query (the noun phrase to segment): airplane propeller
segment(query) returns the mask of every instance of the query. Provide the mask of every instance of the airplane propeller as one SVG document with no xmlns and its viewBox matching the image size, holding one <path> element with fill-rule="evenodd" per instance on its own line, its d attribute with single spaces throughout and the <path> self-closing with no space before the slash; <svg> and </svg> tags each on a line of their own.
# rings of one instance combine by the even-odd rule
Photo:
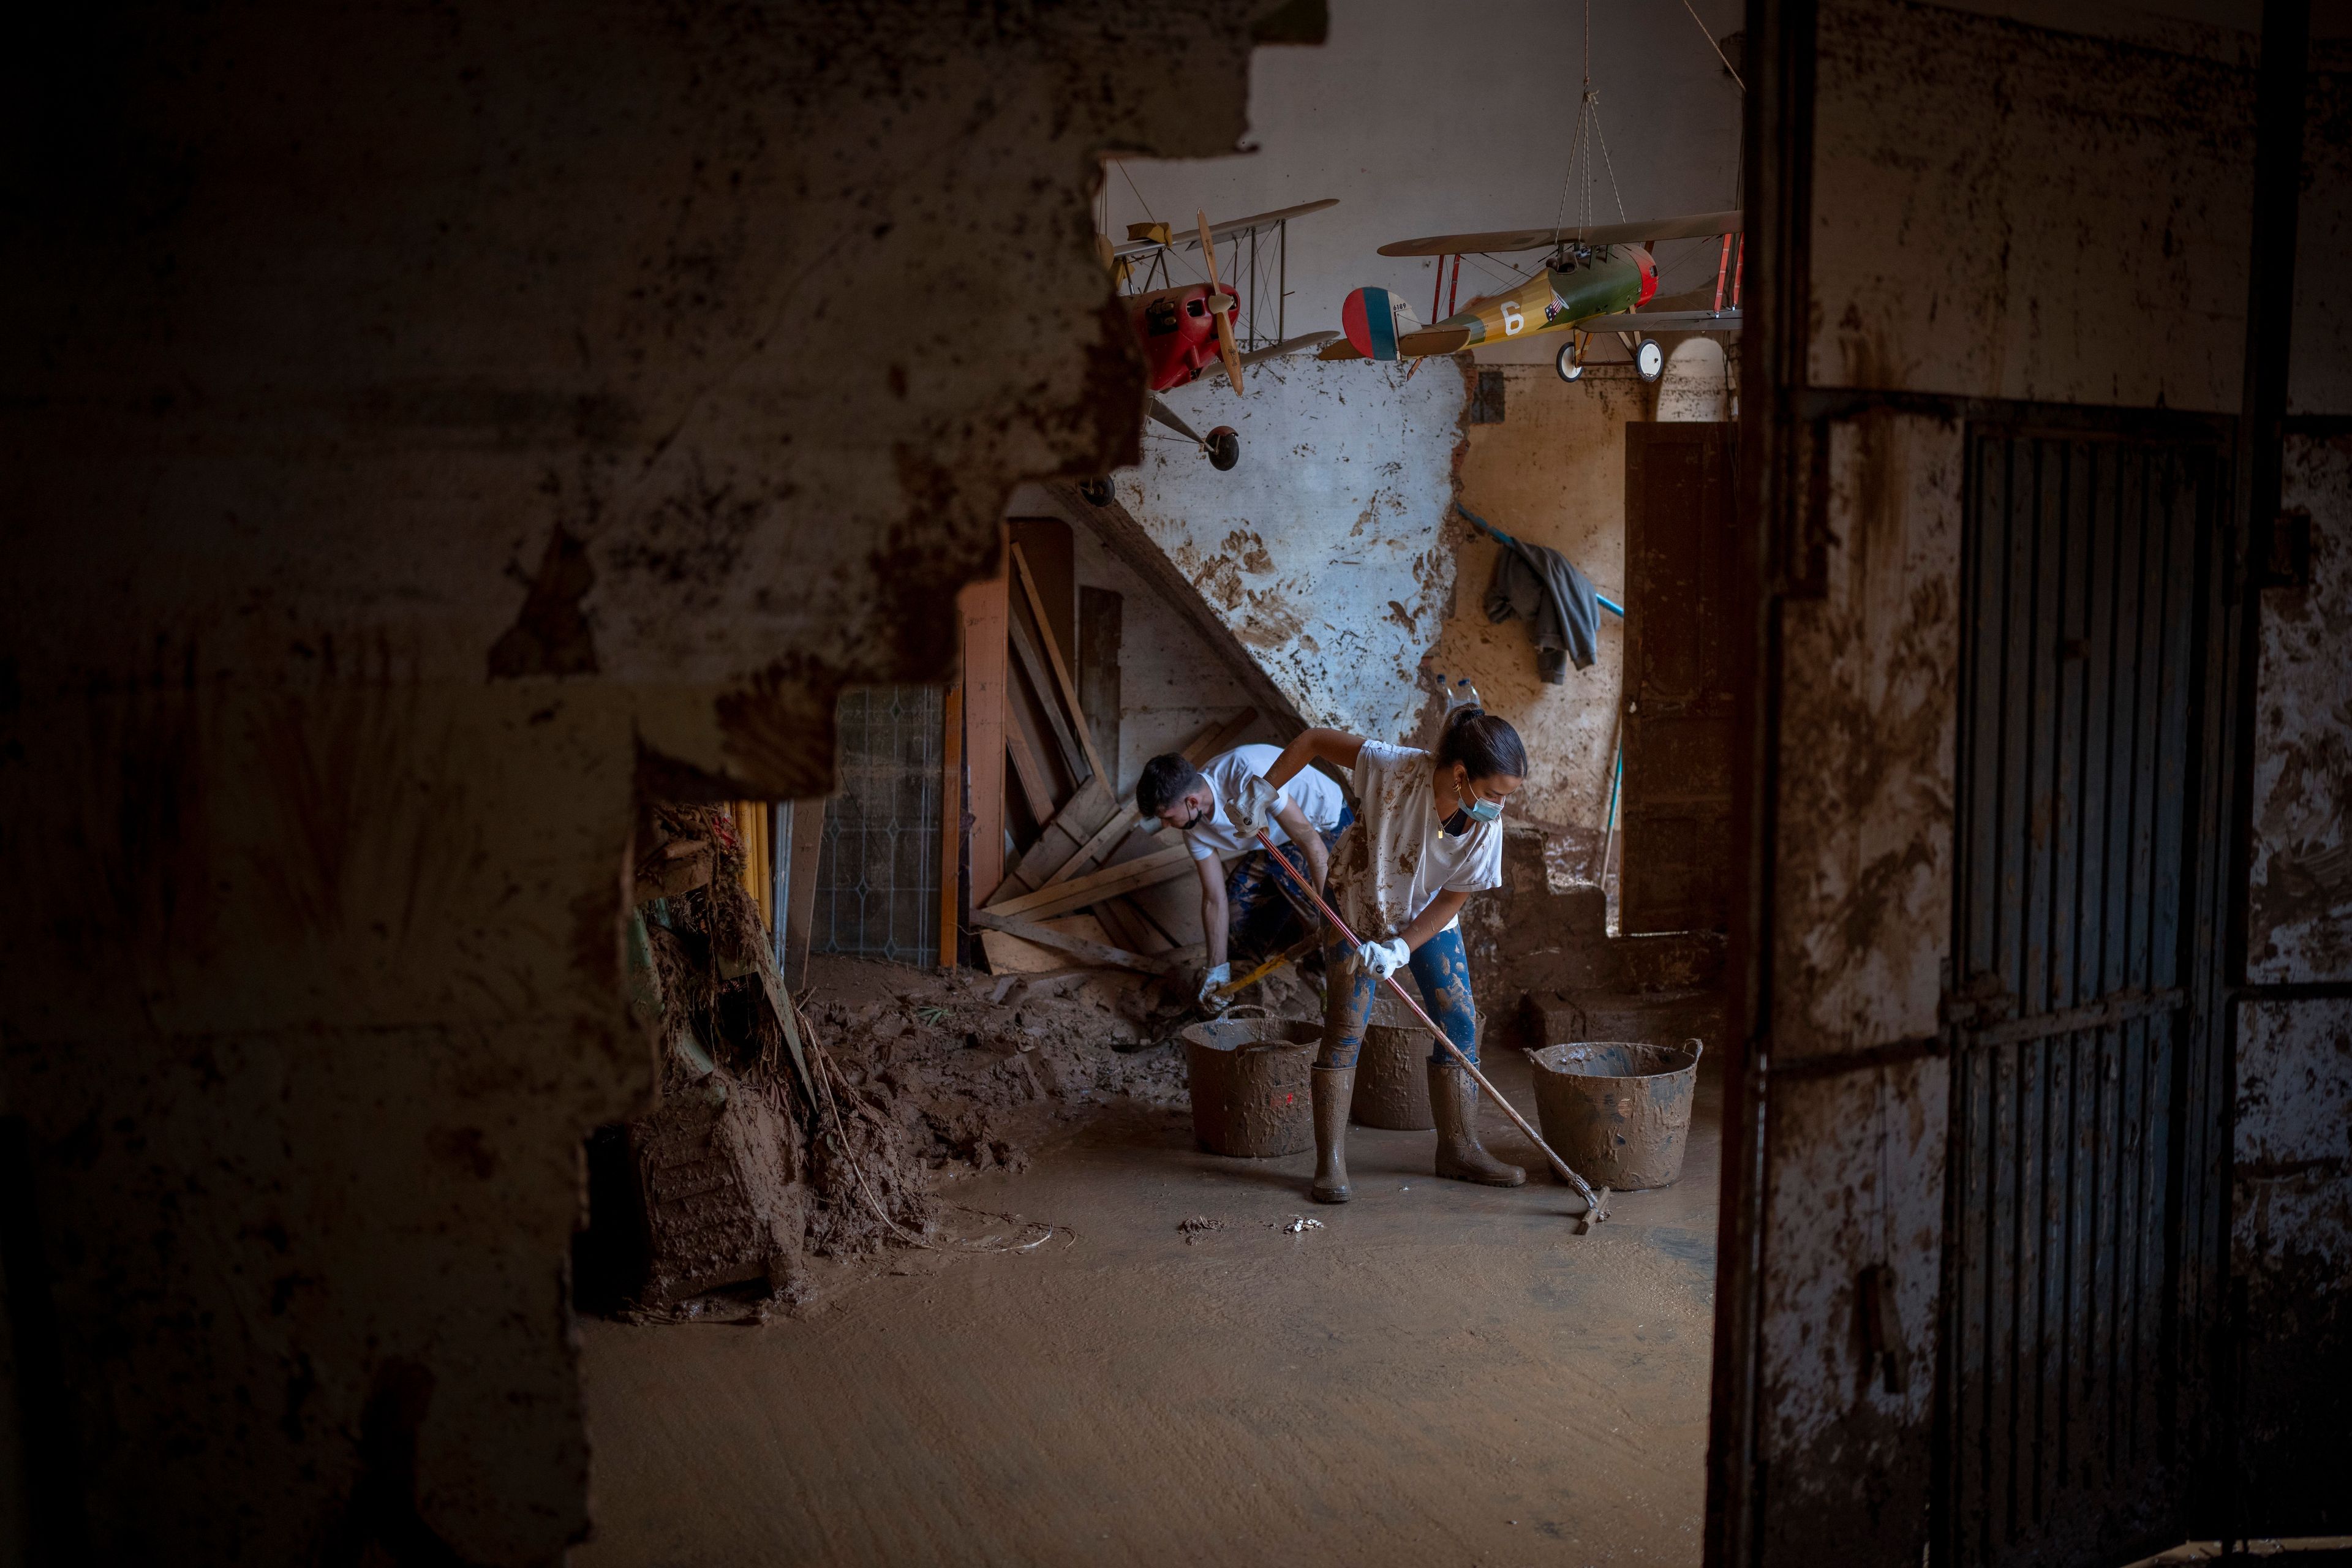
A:
<svg viewBox="0 0 2352 1568">
<path fill-rule="evenodd" d="M 1210 307 L 1213 313 L 1219 343 L 1219 352 L 1233 388 L 1237 394 L 1243 390 L 1242 368 L 1232 324 L 1232 315 L 1235 301 L 1224 292 L 1217 269 L 1210 227 L 1203 211 L 1197 214 L 1200 239 L 1211 287 Z"/>
</svg>

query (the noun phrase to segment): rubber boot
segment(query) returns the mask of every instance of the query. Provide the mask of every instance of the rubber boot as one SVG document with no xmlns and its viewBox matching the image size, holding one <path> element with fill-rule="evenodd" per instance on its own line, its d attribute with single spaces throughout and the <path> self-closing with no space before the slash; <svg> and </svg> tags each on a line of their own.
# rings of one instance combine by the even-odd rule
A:
<svg viewBox="0 0 2352 1568">
<path fill-rule="evenodd" d="M 1430 1099 L 1437 1132 L 1434 1172 L 1438 1176 L 1497 1186 L 1518 1186 L 1527 1179 L 1523 1169 L 1496 1159 L 1483 1148 L 1476 1129 L 1477 1085 L 1465 1068 L 1454 1063 L 1427 1065 Z"/>
<path fill-rule="evenodd" d="M 1313 1117 L 1318 1160 L 1310 1194 L 1315 1201 L 1332 1204 L 1346 1203 L 1352 1195 L 1346 1167 L 1345 1142 L 1352 1102 L 1355 1068 L 1330 1068 L 1314 1067 L 1311 1080 Z"/>
</svg>

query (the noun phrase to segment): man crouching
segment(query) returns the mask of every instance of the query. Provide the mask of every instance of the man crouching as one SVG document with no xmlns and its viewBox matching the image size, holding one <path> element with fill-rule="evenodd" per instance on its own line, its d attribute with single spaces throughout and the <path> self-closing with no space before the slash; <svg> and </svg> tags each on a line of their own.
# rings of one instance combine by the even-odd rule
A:
<svg viewBox="0 0 2352 1568">
<path fill-rule="evenodd" d="M 1318 917 L 1298 890 L 1274 867 L 1263 847 L 1236 829 L 1231 807 L 1281 754 L 1273 745 L 1253 744 L 1224 752 L 1197 770 L 1180 754 L 1155 755 L 1143 768 L 1135 789 L 1138 811 L 1183 833 L 1202 884 L 1202 915 L 1207 963 L 1199 999 L 1213 1009 L 1222 1009 L 1227 999 L 1215 994 L 1231 979 L 1233 958 L 1250 962 L 1284 950 L 1317 926 Z M 1314 768 L 1302 769 L 1278 793 L 1269 817 L 1269 836 L 1276 846 L 1297 843 L 1318 889 L 1324 883 L 1332 847 L 1353 816 L 1339 784 Z M 1228 856 L 1239 857 L 1228 873 L 1220 861 Z"/>
</svg>

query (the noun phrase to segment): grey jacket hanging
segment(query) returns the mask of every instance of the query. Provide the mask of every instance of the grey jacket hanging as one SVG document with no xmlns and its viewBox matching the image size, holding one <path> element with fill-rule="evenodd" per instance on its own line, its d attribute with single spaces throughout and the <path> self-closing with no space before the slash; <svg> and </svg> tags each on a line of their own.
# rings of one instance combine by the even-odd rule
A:
<svg viewBox="0 0 2352 1568">
<path fill-rule="evenodd" d="M 1566 557 L 1555 550 L 1514 540 L 1500 549 L 1485 596 L 1485 609 L 1490 623 L 1498 624 L 1516 616 L 1531 622 L 1539 677 L 1546 683 L 1565 684 L 1566 663 L 1571 658 L 1580 670 L 1591 666 L 1596 656 L 1599 607 L 1594 586 Z"/>
</svg>

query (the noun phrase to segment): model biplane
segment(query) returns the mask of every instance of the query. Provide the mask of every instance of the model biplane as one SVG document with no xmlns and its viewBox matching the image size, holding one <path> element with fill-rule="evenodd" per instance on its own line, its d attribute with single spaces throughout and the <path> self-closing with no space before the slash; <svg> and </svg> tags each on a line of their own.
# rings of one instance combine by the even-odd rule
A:
<svg viewBox="0 0 2352 1568">
<path fill-rule="evenodd" d="M 1436 257 L 1439 287 L 1445 285 L 1445 258 L 1454 258 L 1453 284 L 1458 289 L 1462 257 L 1540 250 L 1550 252 L 1530 276 L 1505 291 L 1476 298 L 1425 327 L 1403 298 L 1378 286 L 1358 289 L 1343 305 L 1344 342 L 1331 342 L 1318 354 L 1322 360 L 1399 360 L 1452 353 L 1470 347 L 1546 332 L 1567 332 L 1554 363 L 1562 379 L 1574 382 L 1583 374 L 1585 342 L 1594 332 L 1617 332 L 1643 380 L 1654 381 L 1664 370 L 1664 353 L 1652 331 L 1735 334 L 1739 331 L 1738 243 L 1742 214 L 1729 211 L 1665 219 L 1571 227 L 1448 235 L 1396 242 L 1379 247 L 1384 257 Z M 1709 309 L 1643 311 L 1657 293 L 1657 264 L 1649 247 L 1659 241 L 1718 237 L 1722 239 L 1712 303 Z M 1436 312 L 1438 289 L 1433 289 L 1432 314 Z"/>
<path fill-rule="evenodd" d="M 1336 199 L 1327 199 L 1213 225 L 1198 214 L 1195 231 L 1185 234 L 1158 221 L 1130 225 L 1127 241 L 1101 246 L 1149 364 L 1150 417 L 1197 446 L 1218 470 L 1231 469 L 1239 459 L 1238 433 L 1222 425 L 1202 437 L 1173 413 L 1157 395 L 1193 382 L 1221 365 L 1235 393 L 1243 391 L 1245 366 L 1328 344 L 1340 335 L 1330 331 L 1284 338 L 1287 221 L 1336 205 Z M 1186 251 L 1197 251 L 1207 274 L 1206 282 L 1173 283 L 1170 264 Z M 1272 332 L 1261 331 L 1260 299 L 1268 294 L 1274 307 Z M 1232 280 L 1220 277 L 1218 242 L 1227 243 Z M 1261 256 L 1262 240 L 1271 237 L 1270 258 Z M 1265 277 L 1268 258 L 1272 264 L 1271 288 Z"/>
</svg>

